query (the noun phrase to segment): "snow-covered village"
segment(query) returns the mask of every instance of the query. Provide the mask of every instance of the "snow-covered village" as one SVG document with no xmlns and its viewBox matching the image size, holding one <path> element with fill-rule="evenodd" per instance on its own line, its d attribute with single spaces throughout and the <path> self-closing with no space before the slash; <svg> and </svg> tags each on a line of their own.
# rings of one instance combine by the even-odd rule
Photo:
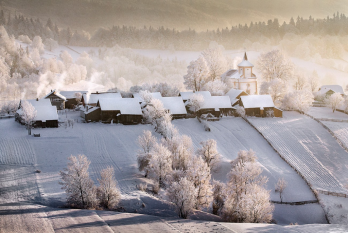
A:
<svg viewBox="0 0 348 233">
<path fill-rule="evenodd" d="M 348 17 L 348 4 L 345 0 L 319 1 L 197 0 L 189 1 L 131 0 L 127 1 L 109 0 L 2 0 L 0 4 L 0 233 L 15 232 L 261 232 L 348 232 Z"/>
</svg>

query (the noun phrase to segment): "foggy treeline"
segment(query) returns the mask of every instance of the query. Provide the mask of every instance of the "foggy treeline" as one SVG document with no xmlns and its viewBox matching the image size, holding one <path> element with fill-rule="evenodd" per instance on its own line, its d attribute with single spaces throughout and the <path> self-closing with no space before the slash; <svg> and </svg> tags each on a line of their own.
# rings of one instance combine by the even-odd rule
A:
<svg viewBox="0 0 348 233">
<path fill-rule="evenodd" d="M 2 10 L 0 13 L 0 25 L 4 25 L 9 34 L 13 34 L 16 38 L 21 35 L 28 35 L 31 39 L 35 36 L 39 35 L 43 40 L 51 38 L 61 44 L 65 44 L 78 46 L 111 47 L 118 45 L 122 47 L 130 47 L 136 49 L 162 49 L 174 51 L 177 50 L 194 50 L 198 51 L 203 50 L 208 47 L 211 41 L 215 41 L 224 46 L 225 49 L 238 49 L 242 48 L 259 51 L 266 50 L 271 46 L 279 45 L 290 55 L 306 59 L 313 58 L 317 59 L 326 58 L 341 58 L 344 49 L 348 50 L 347 36 L 348 34 L 348 19 L 345 15 L 338 12 L 333 14 L 333 16 L 322 19 L 315 19 L 310 16 L 306 19 L 300 17 L 292 18 L 287 22 L 280 23 L 278 19 L 270 20 L 266 22 L 250 22 L 250 24 L 232 26 L 234 27 L 199 32 L 194 29 L 183 30 L 171 29 L 162 27 L 156 28 L 151 26 L 147 27 L 138 28 L 130 26 L 114 26 L 108 29 L 100 28 L 90 35 L 90 33 L 82 30 L 74 31 L 69 28 L 59 28 L 56 23 L 49 19 L 45 23 L 38 19 L 26 18 L 21 15 L 6 15 Z"/>
</svg>

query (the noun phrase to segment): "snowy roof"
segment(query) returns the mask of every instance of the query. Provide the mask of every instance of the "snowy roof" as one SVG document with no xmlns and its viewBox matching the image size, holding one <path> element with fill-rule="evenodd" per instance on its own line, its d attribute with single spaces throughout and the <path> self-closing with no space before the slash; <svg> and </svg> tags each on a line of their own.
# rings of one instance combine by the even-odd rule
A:
<svg viewBox="0 0 348 233">
<path fill-rule="evenodd" d="M 231 101 L 236 99 L 240 94 L 244 92 L 243 90 L 233 89 L 233 88 L 229 90 L 225 95 L 225 96 L 229 96 L 231 100 Z"/>
<path fill-rule="evenodd" d="M 98 109 L 101 109 L 99 107 L 91 106 L 90 105 L 86 105 L 85 109 L 83 110 L 85 114 L 88 114 Z"/>
<path fill-rule="evenodd" d="M 193 91 L 189 91 L 185 92 L 180 92 L 180 96 L 181 96 L 183 100 L 187 100 L 190 99 L 190 98 L 193 93 Z"/>
<path fill-rule="evenodd" d="M 171 114 L 187 114 L 187 112 L 185 106 L 183 102 L 183 98 L 181 97 L 162 97 L 160 99 L 163 104 L 164 108 L 169 110 Z"/>
<path fill-rule="evenodd" d="M 212 97 L 204 98 L 204 101 L 200 109 L 212 109 L 212 108 L 217 110 L 221 108 L 232 108 L 230 98 L 227 96 L 210 96 Z"/>
<path fill-rule="evenodd" d="M 138 93 L 134 93 L 133 96 L 133 98 L 138 100 L 138 102 L 143 102 L 144 100 L 140 94 Z M 155 93 L 150 93 L 152 96 L 152 98 L 158 99 L 162 98 L 162 96 L 160 92 L 153 92 Z"/>
<path fill-rule="evenodd" d="M 162 98 L 162 96 L 160 92 L 154 92 L 150 94 L 153 96 L 151 97 L 158 99 Z"/>
<path fill-rule="evenodd" d="M 239 79 L 241 75 L 239 74 L 238 70 L 234 69 L 231 69 L 227 71 L 221 75 L 221 78 L 224 79 L 226 78 Z"/>
<path fill-rule="evenodd" d="M 66 98 L 62 95 L 59 93 L 55 91 L 57 90 L 52 90 L 51 92 L 44 97 L 42 98 L 45 99 L 49 97 L 49 96 L 53 94 L 60 98 L 64 100 L 66 100 Z"/>
<path fill-rule="evenodd" d="M 42 99 L 36 100 L 38 99 L 32 99 L 30 100 L 25 100 L 31 103 L 34 107 L 39 106 L 52 106 L 51 101 L 48 99 Z M 26 101 L 22 100 L 20 101 Z"/>
<path fill-rule="evenodd" d="M 336 93 L 344 94 L 344 92 L 342 86 L 338 85 L 325 85 L 321 87 L 320 87 L 319 91 L 316 93 L 320 95 L 323 94 L 324 94 L 330 90 L 334 91 Z"/>
<path fill-rule="evenodd" d="M 242 62 L 238 64 L 238 67 L 254 67 L 254 65 L 249 62 L 247 58 L 246 52 L 245 51 L 244 57 Z"/>
<path fill-rule="evenodd" d="M 197 92 L 193 92 L 185 94 L 186 96 L 184 97 L 188 99 L 185 100 L 188 100 L 192 98 L 190 97 L 194 94 L 199 94 L 203 96 L 205 98 L 209 98 L 211 97 L 211 93 L 208 91 L 195 91 Z"/>
<path fill-rule="evenodd" d="M 36 101 L 35 99 L 36 104 L 35 104 L 32 104 L 36 111 L 36 114 L 35 121 L 40 121 L 45 122 L 48 120 L 58 120 L 58 117 L 57 110 L 56 106 L 52 106 L 49 99 L 47 99 L 49 103 L 49 105 L 43 104 L 38 104 L 36 103 L 42 102 L 40 101 Z M 20 109 L 16 111 L 20 116 L 23 112 L 22 109 Z M 33 102 L 32 100 L 28 100 L 28 102 L 32 103 Z M 44 102 L 46 101 L 42 101 L 43 103 Z"/>
<path fill-rule="evenodd" d="M 144 100 L 139 93 L 134 93 L 133 96 L 133 98 L 138 100 L 138 102 L 143 102 Z"/>
<path fill-rule="evenodd" d="M 95 104 L 99 101 L 97 100 L 104 99 L 117 99 L 122 98 L 121 94 L 119 93 L 91 93 L 89 99 L 88 104 Z M 84 95 L 84 99 L 86 100 L 86 95 Z"/>
<path fill-rule="evenodd" d="M 88 92 L 86 91 L 60 91 L 59 93 L 67 99 L 73 99 L 77 98 L 75 97 L 75 93 L 79 93 L 83 94 Z"/>
<path fill-rule="evenodd" d="M 261 108 L 270 107 L 274 107 L 274 104 L 271 96 L 269 95 L 249 95 L 247 96 L 241 96 L 241 100 L 243 104 L 244 108 Z"/>
<path fill-rule="evenodd" d="M 107 98 L 103 98 L 98 100 L 99 104 L 99 105 L 102 111 L 115 111 L 119 110 L 121 114 L 134 115 L 142 115 L 142 113 L 140 105 L 137 99 L 131 98 L 121 98 L 116 100 L 114 99 Z"/>
</svg>

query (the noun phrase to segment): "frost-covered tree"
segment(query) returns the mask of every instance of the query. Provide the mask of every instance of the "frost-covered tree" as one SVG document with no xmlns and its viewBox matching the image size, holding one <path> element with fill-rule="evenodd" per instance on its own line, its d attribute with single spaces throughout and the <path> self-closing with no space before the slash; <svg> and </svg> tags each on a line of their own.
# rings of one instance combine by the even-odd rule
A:
<svg viewBox="0 0 348 233">
<path fill-rule="evenodd" d="M 69 160 L 67 168 L 60 172 L 60 174 L 62 181 L 58 183 L 61 184 L 63 190 L 65 190 L 67 197 L 67 203 L 73 207 L 84 208 L 94 208 L 97 202 L 96 195 L 96 188 L 92 180 L 90 179 L 88 170 L 90 162 L 85 155 L 78 155 L 77 157 L 72 155 L 67 159 Z"/>
<path fill-rule="evenodd" d="M 337 108 L 344 100 L 344 99 L 340 93 L 335 93 L 331 95 L 327 100 L 327 102 L 328 106 L 332 108 L 333 112 L 334 113 Z"/>
<path fill-rule="evenodd" d="M 111 166 L 107 168 L 102 170 L 100 174 L 100 179 L 98 179 L 99 185 L 97 189 L 97 197 L 101 206 L 108 209 L 113 209 L 119 203 L 121 196 L 119 189 L 117 187 L 117 182 L 115 179 L 114 174 L 114 170 Z"/>
<path fill-rule="evenodd" d="M 223 54 L 223 48 L 220 46 L 216 46 L 207 49 L 202 52 L 202 54 L 204 58 L 207 62 L 207 64 L 209 68 L 209 81 L 213 81 L 221 76 L 227 69 L 227 63 L 226 58 Z"/>
<path fill-rule="evenodd" d="M 186 173 L 186 176 L 188 180 L 192 181 L 197 191 L 196 196 L 196 203 L 195 208 L 197 209 L 201 209 L 209 206 L 211 203 L 213 199 L 212 186 L 210 182 L 211 180 L 211 176 L 210 169 L 207 164 L 202 158 L 202 157 L 197 156 L 199 157 L 192 157 L 192 158 L 188 164 L 188 169 Z"/>
<path fill-rule="evenodd" d="M 62 60 L 66 68 L 69 68 L 72 63 L 73 65 L 73 59 L 71 55 L 65 50 L 61 52 L 60 57 Z"/>
<path fill-rule="evenodd" d="M 76 101 L 78 105 L 81 103 L 82 95 L 80 92 L 76 92 L 75 94 L 74 92 L 74 96 Z"/>
<path fill-rule="evenodd" d="M 220 164 L 221 156 L 217 149 L 217 144 L 215 140 L 213 139 L 208 139 L 210 140 L 200 142 L 201 148 L 199 148 L 196 152 L 197 155 L 203 158 L 203 159 L 207 164 L 210 169 L 211 172 L 215 172 L 218 171 Z"/>
<path fill-rule="evenodd" d="M 188 163 L 190 160 L 193 154 L 193 149 L 192 140 L 189 136 L 185 135 L 181 135 L 177 133 L 174 137 L 170 138 L 162 139 L 162 144 L 168 148 L 172 155 L 172 168 L 176 170 L 181 170 L 186 171 L 188 168 Z"/>
<path fill-rule="evenodd" d="M 302 90 L 300 91 L 296 91 L 288 93 L 285 95 L 282 101 L 282 108 L 286 110 L 296 110 L 302 113 L 304 113 L 308 111 L 312 105 L 313 101 L 314 101 L 314 97 L 311 91 L 309 90 Z"/>
<path fill-rule="evenodd" d="M 319 78 L 318 73 L 314 70 L 312 74 L 312 76 L 311 74 L 308 78 L 308 82 L 312 92 L 316 92 L 318 89 L 319 85 L 320 81 L 319 83 Z"/>
<path fill-rule="evenodd" d="M 190 100 L 189 98 L 187 105 L 191 108 L 189 109 L 195 113 L 198 111 L 204 102 L 204 98 L 203 95 L 197 93 L 193 93 L 195 94 L 192 94 Z"/>
<path fill-rule="evenodd" d="M 303 73 L 303 72 L 299 73 L 295 73 L 294 76 L 294 82 L 295 80 L 294 86 L 294 90 L 298 91 L 302 90 L 307 86 L 305 85 L 309 85 L 308 82 L 307 78 Z"/>
<path fill-rule="evenodd" d="M 215 180 L 212 182 L 213 188 L 213 201 L 212 206 L 213 210 L 213 214 L 217 215 L 221 214 L 221 211 L 224 205 L 224 202 L 226 198 L 225 195 L 225 184 L 221 182 Z"/>
<path fill-rule="evenodd" d="M 151 177 L 161 186 L 164 186 L 164 182 L 166 178 L 166 177 L 172 170 L 172 159 L 170 151 L 164 146 L 160 144 L 155 144 L 155 145 L 150 152 L 151 156 L 149 163 L 150 173 Z"/>
<path fill-rule="evenodd" d="M 178 96 L 179 92 L 179 90 L 176 86 L 161 82 L 162 83 L 157 83 L 152 85 L 151 88 L 151 92 L 160 92 L 163 97 L 174 97 Z"/>
<path fill-rule="evenodd" d="M 279 79 L 283 81 L 287 81 L 290 80 L 293 74 L 294 69 L 294 65 L 293 64 L 287 56 L 280 50 L 276 49 L 276 50 L 269 51 L 271 52 L 261 54 L 258 61 L 258 69 L 260 70 L 262 79 L 265 82 L 269 82 L 275 79 Z"/>
<path fill-rule="evenodd" d="M 210 92 L 212 96 L 222 96 L 226 93 L 227 89 L 227 85 L 225 83 L 218 79 L 213 80 L 215 81 L 210 81 L 205 84 L 203 88 L 203 90 L 208 91 Z"/>
<path fill-rule="evenodd" d="M 206 61 L 204 57 L 202 55 L 196 60 L 191 62 L 189 66 L 188 67 L 187 73 L 184 77 L 184 83 L 187 89 L 191 89 L 195 91 L 200 91 L 204 85 L 208 80 L 210 76 L 210 71 Z"/>
<path fill-rule="evenodd" d="M 30 38 L 26 35 L 21 35 L 18 37 L 18 41 L 19 40 L 24 43 L 31 44 L 32 42 Z"/>
<path fill-rule="evenodd" d="M 38 49 L 39 53 L 42 54 L 44 53 L 44 45 L 40 36 L 36 36 L 33 38 L 32 45 L 31 43 L 32 48 L 34 48 Z"/>
<path fill-rule="evenodd" d="M 32 125 L 33 124 L 36 117 L 37 112 L 33 105 L 27 101 L 25 101 L 25 100 L 21 102 L 21 106 L 22 110 L 21 117 L 23 120 L 28 130 L 28 135 L 31 135 L 31 131 Z"/>
<path fill-rule="evenodd" d="M 139 136 L 138 139 L 138 144 L 141 148 L 142 149 L 138 152 L 137 157 L 138 167 L 139 171 L 145 171 L 145 177 L 147 177 L 149 170 L 149 163 L 151 156 L 151 154 L 150 153 L 153 148 L 157 142 L 156 143 L 156 138 L 153 136 L 152 135 L 151 131 L 147 130 L 143 132 L 143 135 Z"/>
<path fill-rule="evenodd" d="M 236 111 L 237 115 L 241 117 L 245 117 L 246 115 L 246 114 L 245 110 L 243 106 L 238 106 L 240 105 L 236 106 Z"/>
<path fill-rule="evenodd" d="M 182 177 L 178 182 L 174 182 L 167 188 L 166 193 L 169 200 L 174 203 L 177 212 L 179 217 L 183 218 L 187 218 L 189 214 L 193 211 L 196 201 L 196 193 L 197 191 L 193 183 L 185 177 Z"/>
<path fill-rule="evenodd" d="M 264 82 L 261 84 L 260 93 L 261 94 L 267 94 L 271 95 L 273 102 L 275 102 L 280 101 L 285 94 L 287 89 L 286 86 L 285 82 L 278 78 L 277 78 L 275 79 L 274 79 L 269 82 Z"/>
<path fill-rule="evenodd" d="M 232 167 L 228 177 L 228 182 L 226 186 L 226 198 L 222 212 L 222 216 L 226 221 L 237 222 L 270 222 L 272 217 L 273 207 L 269 200 L 269 191 L 265 190 L 264 186 L 267 181 L 267 177 L 261 176 L 262 170 L 260 166 L 256 161 L 255 152 L 251 150 L 247 151 L 242 150 L 238 152 L 238 157 L 230 163 Z"/>
<path fill-rule="evenodd" d="M 57 47 L 58 49 L 58 42 L 51 38 L 46 38 L 44 42 L 45 47 L 50 51 L 52 51 L 56 49 Z"/>
<path fill-rule="evenodd" d="M 280 178 L 275 186 L 275 192 L 278 192 L 280 197 L 281 202 L 283 202 L 283 193 L 287 185 L 286 180 L 285 182 L 284 178 L 281 178 L 281 180 Z"/>
</svg>

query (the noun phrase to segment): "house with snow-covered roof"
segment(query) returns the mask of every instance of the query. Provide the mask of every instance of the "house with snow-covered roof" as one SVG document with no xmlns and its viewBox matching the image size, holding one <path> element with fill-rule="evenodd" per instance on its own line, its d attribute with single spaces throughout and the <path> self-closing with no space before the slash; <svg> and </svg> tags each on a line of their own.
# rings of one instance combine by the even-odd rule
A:
<svg viewBox="0 0 348 233">
<path fill-rule="evenodd" d="M 121 94 L 120 93 L 112 92 L 98 92 L 94 93 L 90 93 L 92 94 L 87 93 L 82 95 L 82 97 L 81 101 L 84 106 L 88 104 L 88 105 L 92 106 L 96 106 L 99 99 L 118 99 L 122 98 Z"/>
<path fill-rule="evenodd" d="M 48 99 L 52 102 L 51 103 L 52 106 L 56 106 L 58 110 L 66 109 L 65 108 L 65 106 L 66 98 L 57 91 L 55 90 L 51 90 L 51 92 L 44 97 L 42 98 L 44 99 Z"/>
<path fill-rule="evenodd" d="M 36 116 L 33 125 L 33 127 L 58 127 L 58 118 L 57 107 L 51 105 L 51 101 L 48 99 L 37 99 L 35 100 L 26 100 L 34 107 L 36 111 Z M 23 112 L 22 107 L 22 101 L 21 99 L 19 106 L 19 107 L 15 115 L 15 120 L 21 123 L 22 124 L 24 124 L 22 117 Z"/>
<path fill-rule="evenodd" d="M 282 117 L 282 110 L 276 107 L 275 106 L 271 96 L 269 95 L 249 95 L 245 96 L 241 96 L 239 103 L 240 106 L 244 107 L 246 115 L 251 116 L 257 116 L 262 117 L 267 116 L 267 112 L 269 111 L 273 111 L 275 117 Z"/>
<path fill-rule="evenodd" d="M 76 99 L 76 93 L 80 93 L 82 95 L 87 93 L 87 91 L 61 91 L 58 93 L 66 98 L 65 107 L 65 108 L 72 109 L 76 106 L 78 105 L 78 103 Z"/>
<path fill-rule="evenodd" d="M 138 93 L 134 93 L 133 95 L 132 93 L 132 98 L 133 98 L 137 99 L 139 103 L 143 103 L 144 101 L 143 97 Z M 154 93 L 150 93 L 153 99 L 154 98 L 158 99 L 162 98 L 162 96 L 160 92 L 152 92 Z"/>
<path fill-rule="evenodd" d="M 181 92 L 179 93 L 179 97 L 182 97 L 184 103 L 185 103 L 189 100 L 190 100 L 192 95 L 195 94 L 199 94 L 203 96 L 204 98 L 208 98 L 211 97 L 211 93 L 208 91 L 189 91 L 185 92 Z"/>
<path fill-rule="evenodd" d="M 318 96 L 324 96 L 326 98 L 330 96 L 335 93 L 339 93 L 343 96 L 345 95 L 344 91 L 342 87 L 343 86 L 337 85 L 324 85 L 320 87 L 318 92 L 315 94 Z"/>
<path fill-rule="evenodd" d="M 244 57 L 242 62 L 238 64 L 238 69 L 231 69 L 227 71 L 221 75 L 221 79 L 227 83 L 228 87 L 236 89 L 245 91 L 247 93 L 252 95 L 257 94 L 257 90 L 258 88 L 257 83 L 257 79 L 256 75 L 252 72 L 254 65 L 248 61 L 247 55 L 245 51 Z"/>
<path fill-rule="evenodd" d="M 158 99 L 162 102 L 165 109 L 168 110 L 171 115 L 173 119 L 185 118 L 187 114 L 187 111 L 184 103 L 182 97 L 163 97 Z"/>
<path fill-rule="evenodd" d="M 143 117 L 141 108 L 139 103 L 137 99 L 131 98 L 121 98 L 116 100 L 108 98 L 102 98 L 98 100 L 96 107 L 99 107 L 101 112 L 100 119 L 105 123 L 110 123 L 110 122 L 126 124 L 137 124 L 141 123 Z"/>
<path fill-rule="evenodd" d="M 233 107 L 232 109 L 230 98 L 227 96 L 211 96 L 209 97 L 204 97 L 204 101 L 201 105 L 201 106 L 197 112 L 198 116 L 205 114 L 210 113 L 217 117 L 218 117 L 222 114 L 223 114 L 227 115 L 232 113 Z"/>
<path fill-rule="evenodd" d="M 245 91 L 232 88 L 233 89 L 231 89 L 224 95 L 229 97 L 231 102 L 231 106 L 233 106 L 237 105 L 239 101 L 241 96 L 245 96 L 248 95 Z"/>
</svg>

